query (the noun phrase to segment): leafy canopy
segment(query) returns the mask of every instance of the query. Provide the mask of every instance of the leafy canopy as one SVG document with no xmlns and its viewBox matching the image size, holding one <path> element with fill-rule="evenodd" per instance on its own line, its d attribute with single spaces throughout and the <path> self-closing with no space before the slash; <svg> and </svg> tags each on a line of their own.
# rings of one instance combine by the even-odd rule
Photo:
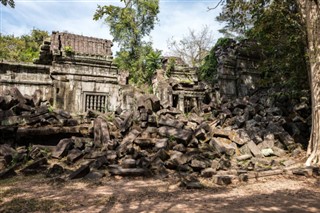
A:
<svg viewBox="0 0 320 213">
<path fill-rule="evenodd" d="M 47 32 L 46 31 L 38 30 L 35 29 L 31 31 L 30 35 L 23 35 L 19 37 L 15 37 L 12 35 L 1 35 L 0 33 L 0 59 L 9 61 L 13 61 L 18 62 L 16 61 L 27 62 L 32 62 L 34 58 L 39 58 L 40 46 L 45 38 L 49 36 Z"/>
<path fill-rule="evenodd" d="M 2 0 L 0 1 L 2 5 L 3 4 L 5 6 L 9 5 L 10 7 L 14 8 L 15 7 L 15 3 L 14 0 Z"/>
<path fill-rule="evenodd" d="M 157 15 L 159 12 L 159 0 L 121 0 L 125 5 L 122 7 L 112 5 L 104 6 L 99 5 L 94 16 L 94 20 L 98 20 L 104 18 L 104 22 L 110 27 L 110 32 L 113 37 L 113 41 L 118 42 L 121 50 L 117 54 L 116 61 L 121 69 L 129 70 L 131 79 L 134 83 L 144 83 L 148 81 L 147 76 L 149 76 L 151 71 L 146 68 L 149 60 L 148 58 L 158 56 L 157 60 L 153 61 L 159 61 L 160 57 L 160 52 L 156 50 L 153 50 L 150 42 L 145 42 L 143 39 L 150 34 L 158 20 Z M 150 66 L 154 68 L 159 66 Z"/>
</svg>

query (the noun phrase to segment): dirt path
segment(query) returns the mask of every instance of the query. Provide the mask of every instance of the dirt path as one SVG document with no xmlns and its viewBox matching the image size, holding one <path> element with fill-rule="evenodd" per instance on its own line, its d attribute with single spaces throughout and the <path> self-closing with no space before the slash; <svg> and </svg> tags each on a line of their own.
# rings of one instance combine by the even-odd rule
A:
<svg viewBox="0 0 320 213">
<path fill-rule="evenodd" d="M 0 182 L 0 212 L 104 212 L 229 212 L 320 212 L 320 183 L 318 179 L 313 178 L 277 176 L 256 180 L 252 180 L 248 183 L 243 183 L 233 184 L 226 187 L 220 187 L 212 184 L 206 180 L 207 188 L 199 190 L 190 190 L 178 187 L 174 182 L 166 180 L 146 179 L 138 178 L 134 179 L 120 178 L 106 178 L 99 181 L 50 181 L 40 176 L 34 176 L 32 177 L 18 177 Z"/>
</svg>

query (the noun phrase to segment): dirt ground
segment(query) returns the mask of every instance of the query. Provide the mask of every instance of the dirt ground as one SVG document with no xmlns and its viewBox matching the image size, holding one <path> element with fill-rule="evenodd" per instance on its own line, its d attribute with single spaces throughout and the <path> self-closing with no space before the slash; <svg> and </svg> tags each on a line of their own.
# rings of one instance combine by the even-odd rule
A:
<svg viewBox="0 0 320 213">
<path fill-rule="evenodd" d="M 210 179 L 202 180 L 206 187 L 202 189 L 192 190 L 179 187 L 174 181 L 149 178 L 112 178 L 108 177 L 98 181 L 87 181 L 83 180 L 66 182 L 57 180 L 54 181 L 40 176 L 33 176 L 25 177 L 19 176 L 17 177 L 0 181 L 0 212 L 105 212 L 229 212 L 320 212 L 320 179 L 300 176 L 276 176 L 265 178 L 251 180 L 247 183 L 236 183 L 226 186 L 218 186 L 211 183 Z"/>
</svg>

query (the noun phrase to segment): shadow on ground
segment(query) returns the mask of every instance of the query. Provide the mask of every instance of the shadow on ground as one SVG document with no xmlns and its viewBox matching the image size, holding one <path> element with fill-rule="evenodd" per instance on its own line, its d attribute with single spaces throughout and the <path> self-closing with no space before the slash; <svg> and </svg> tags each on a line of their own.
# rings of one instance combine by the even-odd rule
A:
<svg viewBox="0 0 320 213">
<path fill-rule="evenodd" d="M 89 181 L 78 181 L 66 182 L 49 180 L 38 176 L 24 178 L 20 177 L 0 182 L 0 212 L 242 212 L 320 212 L 320 196 L 319 181 L 302 178 L 298 179 L 292 179 L 285 177 L 279 177 L 246 184 L 232 185 L 227 187 L 211 186 L 207 188 L 199 190 L 189 190 L 177 187 L 173 182 L 153 179 L 106 179 L 102 181 L 95 182 Z"/>
</svg>

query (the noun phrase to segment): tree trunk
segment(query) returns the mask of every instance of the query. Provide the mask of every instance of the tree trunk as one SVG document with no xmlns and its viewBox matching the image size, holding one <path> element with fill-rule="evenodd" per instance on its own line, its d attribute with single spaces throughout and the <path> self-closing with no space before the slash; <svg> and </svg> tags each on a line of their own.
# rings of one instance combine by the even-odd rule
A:
<svg viewBox="0 0 320 213">
<path fill-rule="evenodd" d="M 305 166 L 320 165 L 320 12 L 318 2 L 318 0 L 298 0 L 305 23 L 307 35 L 308 45 L 308 53 L 310 68 L 310 85 L 312 104 L 312 127 L 308 149 L 308 158 Z"/>
</svg>

